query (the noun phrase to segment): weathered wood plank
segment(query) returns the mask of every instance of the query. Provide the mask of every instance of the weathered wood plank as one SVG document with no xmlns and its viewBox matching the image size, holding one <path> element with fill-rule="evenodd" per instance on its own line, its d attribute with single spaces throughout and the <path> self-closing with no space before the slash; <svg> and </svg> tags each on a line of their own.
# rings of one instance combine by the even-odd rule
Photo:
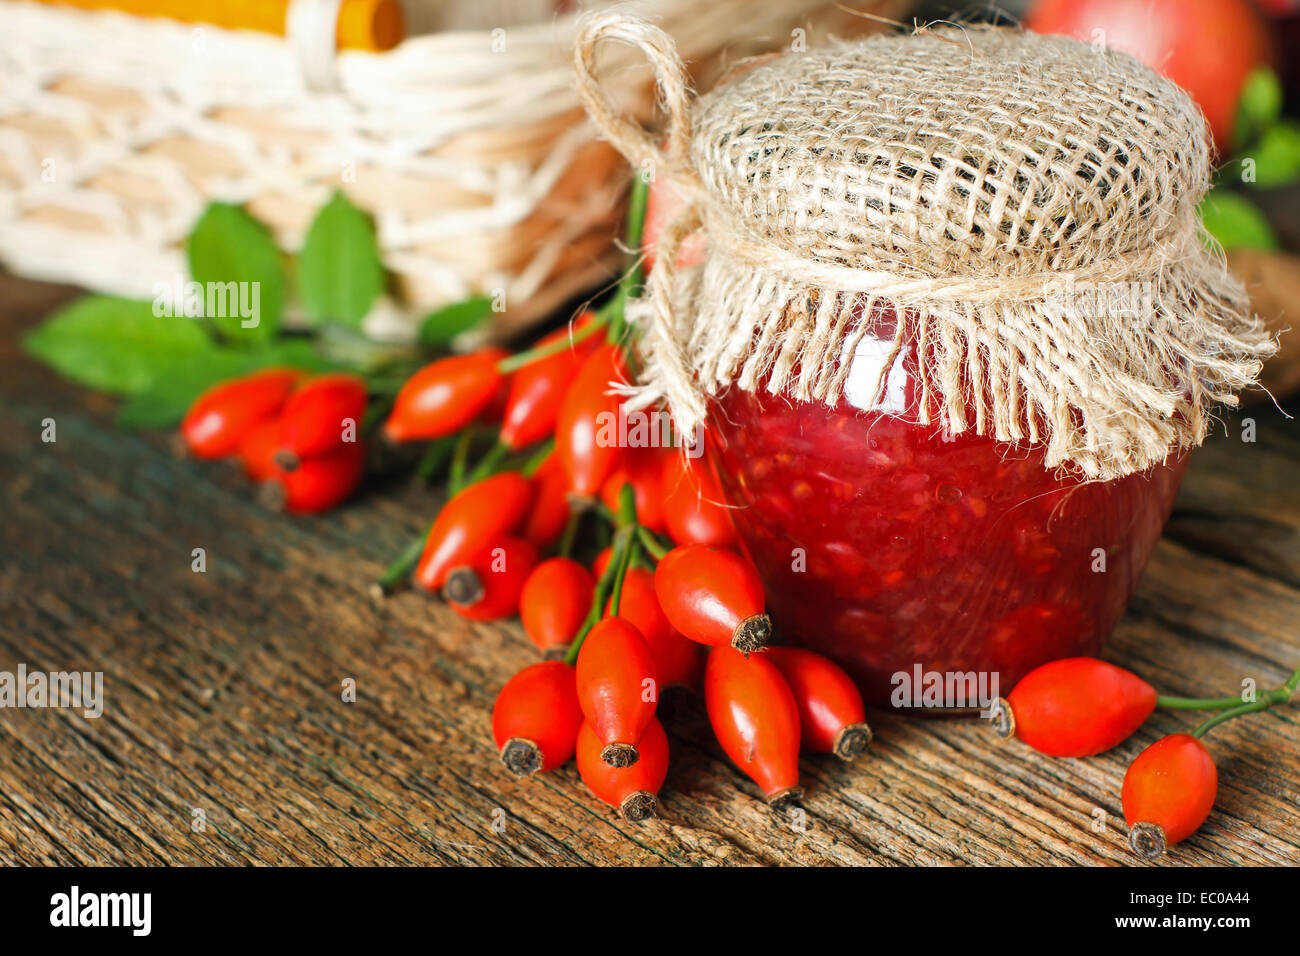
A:
<svg viewBox="0 0 1300 956">
<path fill-rule="evenodd" d="M 979 721 L 872 716 L 878 736 L 871 757 L 851 767 L 807 759 L 804 813 L 771 814 L 714 743 L 698 705 L 684 707 L 672 721 L 674 761 L 664 792 L 665 818 L 641 827 L 626 824 L 587 795 L 571 766 L 537 781 L 514 782 L 496 764 L 488 730 L 491 699 L 503 680 L 534 656 L 517 625 L 472 625 L 418 594 L 402 594 L 376 607 L 364 586 L 432 513 L 432 493 L 394 484 L 324 519 L 288 519 L 261 511 L 234 469 L 174 459 L 161 436 L 122 434 L 110 426 L 113 403 L 62 384 L 17 354 L 16 337 L 66 291 L 0 278 L 0 489 L 0 666 L 104 671 L 106 705 L 98 721 L 59 711 L 0 710 L 0 861 L 14 863 L 367 864 L 581 864 L 614 862 L 650 865 L 1028 863 L 1129 864 L 1117 796 L 1127 760 L 1159 734 L 1192 725 L 1190 715 L 1161 715 L 1116 753 L 1088 761 L 1050 761 L 1014 744 L 999 744 Z M 1247 677 L 1272 686 L 1300 659 L 1300 496 L 1295 492 L 1300 436 L 1275 410 L 1257 407 L 1258 442 L 1242 444 L 1238 419 L 1195 456 L 1173 519 L 1108 653 L 1172 693 L 1228 693 Z M 1205 828 L 1173 854 L 1175 863 L 1300 863 L 1300 712 L 1290 709 L 1257 716 L 1213 735 L 1222 779 L 1219 807 Z M 38 424 L 47 415 L 58 421 L 58 443 L 41 445 Z M 193 547 L 207 549 L 207 573 L 190 570 Z M 344 677 L 357 681 L 356 703 L 339 699 Z M 1107 813 L 1103 833 L 1092 832 L 1094 808 Z M 205 812 L 205 829 L 193 829 L 195 808 Z M 494 814 L 505 814 L 505 832 L 493 830 Z"/>
</svg>

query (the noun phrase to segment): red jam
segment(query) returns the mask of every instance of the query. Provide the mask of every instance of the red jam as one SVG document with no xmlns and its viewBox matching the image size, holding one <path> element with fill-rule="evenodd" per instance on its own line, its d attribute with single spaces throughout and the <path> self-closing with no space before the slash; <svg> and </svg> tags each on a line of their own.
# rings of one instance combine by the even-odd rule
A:
<svg viewBox="0 0 1300 956">
<path fill-rule="evenodd" d="M 836 659 L 856 677 L 870 701 L 887 707 L 899 673 L 996 673 L 1004 696 L 1027 671 L 1053 658 L 1095 654 L 1118 620 L 1166 521 L 1186 466 L 1186 457 L 1119 480 L 1088 483 L 1044 468 L 1042 453 L 967 434 L 943 438 L 940 427 L 917 425 L 918 394 L 915 355 L 905 353 L 893 363 L 880 401 L 869 401 L 890 343 L 872 338 L 858 348 L 842 400 L 835 408 L 731 389 L 712 407 L 710 452 L 744 546 L 768 588 L 769 611 L 782 639 L 802 644 Z"/>
</svg>

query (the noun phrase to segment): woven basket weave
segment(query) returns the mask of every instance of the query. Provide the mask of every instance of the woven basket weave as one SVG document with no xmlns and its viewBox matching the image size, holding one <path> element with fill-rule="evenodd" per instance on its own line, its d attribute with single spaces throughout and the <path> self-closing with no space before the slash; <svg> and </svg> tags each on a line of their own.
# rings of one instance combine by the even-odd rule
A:
<svg viewBox="0 0 1300 956">
<path fill-rule="evenodd" d="M 620 200 L 628 178 L 621 159 L 586 123 L 574 92 L 570 50 L 580 13 L 609 4 L 521 0 L 405 0 L 409 38 L 388 54 L 314 49 L 302 33 L 285 37 L 16 0 L 0 0 L 0 261 L 17 273 L 138 297 L 185 271 L 183 240 L 208 200 L 244 203 L 288 252 L 296 249 L 314 212 L 338 186 L 372 214 L 400 308 L 377 309 L 365 327 L 380 338 L 409 336 L 419 314 L 474 293 L 504 291 L 507 306 L 493 332 L 504 336 L 610 275 Z M 658 0 L 624 5 L 663 24 L 690 60 L 718 63 L 789 43 L 794 25 L 824 26 L 829 4 L 821 0 Z M 631 110 L 648 109 L 648 86 L 628 51 L 610 58 Z M 329 0 L 293 0 L 327 10 Z"/>
</svg>

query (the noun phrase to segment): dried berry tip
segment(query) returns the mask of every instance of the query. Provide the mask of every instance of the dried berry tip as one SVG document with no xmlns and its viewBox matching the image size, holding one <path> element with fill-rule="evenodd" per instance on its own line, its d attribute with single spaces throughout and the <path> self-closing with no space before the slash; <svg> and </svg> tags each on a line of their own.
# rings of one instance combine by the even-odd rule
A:
<svg viewBox="0 0 1300 956">
<path fill-rule="evenodd" d="M 1131 827 L 1129 835 L 1129 843 L 1134 852 L 1144 859 L 1151 860 L 1159 858 L 1166 852 L 1167 846 L 1166 836 L 1162 827 L 1155 823 L 1139 822 Z"/>
<path fill-rule="evenodd" d="M 872 731 L 866 723 L 855 723 L 844 727 L 837 736 L 834 742 L 833 751 L 836 756 L 845 761 L 851 761 L 865 752 L 868 748 L 872 739 Z"/>
<path fill-rule="evenodd" d="M 767 801 L 770 807 L 774 809 L 779 809 L 803 799 L 804 792 L 802 787 L 795 786 L 779 791 L 774 794 L 767 796 Z"/>
<path fill-rule="evenodd" d="M 767 644 L 771 635 L 772 628 L 770 618 L 765 614 L 758 614 L 745 619 L 736 628 L 731 644 L 736 650 L 746 654 L 763 649 Z"/>
<path fill-rule="evenodd" d="M 638 762 L 640 756 L 638 750 L 634 745 L 619 743 L 614 743 L 606 746 L 601 752 L 602 761 L 610 766 L 617 768 L 629 767 Z"/>
<path fill-rule="evenodd" d="M 562 661 L 566 656 L 570 647 L 569 643 L 560 645 L 554 645 L 547 648 L 543 653 L 543 660 L 550 661 Z"/>
<path fill-rule="evenodd" d="M 475 604 L 483 599 L 485 592 L 482 582 L 476 572 L 471 567 L 460 567 L 452 569 L 448 576 L 442 592 L 443 598 L 448 601 L 467 606 Z"/>
<path fill-rule="evenodd" d="M 641 822 L 657 816 L 658 801 L 655 795 L 646 791 L 636 791 L 624 799 L 620 807 L 620 811 L 624 819 L 630 822 Z"/>
<path fill-rule="evenodd" d="M 299 466 L 300 460 L 296 454 L 287 449 L 279 449 L 272 456 L 273 460 L 278 467 L 285 471 L 293 471 Z"/>
<path fill-rule="evenodd" d="M 513 774 L 518 777 L 528 776 L 539 771 L 543 762 L 540 748 L 532 741 L 525 738 L 509 738 L 501 751 L 501 760 L 505 767 Z"/>
<path fill-rule="evenodd" d="M 999 697 L 993 704 L 993 715 L 994 729 L 998 736 L 1004 739 L 1008 739 L 1014 736 L 1016 731 L 1016 725 L 1014 713 L 1009 702 L 1004 698 Z"/>
</svg>

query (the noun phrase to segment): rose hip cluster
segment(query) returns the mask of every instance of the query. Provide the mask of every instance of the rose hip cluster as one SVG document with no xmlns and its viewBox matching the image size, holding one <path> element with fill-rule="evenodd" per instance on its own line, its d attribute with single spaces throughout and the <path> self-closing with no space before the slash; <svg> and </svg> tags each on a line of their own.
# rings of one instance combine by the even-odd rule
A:
<svg viewBox="0 0 1300 956">
<path fill-rule="evenodd" d="M 494 414 L 499 424 L 488 466 L 527 453 L 528 464 L 478 474 L 445 503 L 410 563 L 414 585 L 440 594 L 457 613 L 478 621 L 520 616 L 525 631 L 546 659 L 523 669 L 502 689 L 493 711 L 493 732 L 505 767 L 520 776 L 552 770 L 576 756 L 579 772 L 593 793 L 634 821 L 653 815 L 668 765 L 668 739 L 657 716 L 660 694 L 671 687 L 703 689 L 708 713 L 724 749 L 773 802 L 798 795 L 798 751 L 833 752 L 848 760 L 864 751 L 870 738 L 860 696 L 849 677 L 833 663 L 810 652 L 767 647 L 772 629 L 756 569 L 735 550 L 735 532 L 709 469 L 671 447 L 626 447 L 609 440 L 608 424 L 620 414 L 617 386 L 626 380 L 628 359 L 611 334 L 596 338 L 606 319 L 588 313 L 523 356 L 511 357 L 496 349 L 435 361 L 415 374 L 399 392 L 382 432 L 389 442 L 438 442 Z M 597 522 L 614 540 L 587 565 L 570 555 L 581 521 Z"/>
<path fill-rule="evenodd" d="M 362 479 L 366 452 L 359 425 L 368 405 L 367 384 L 354 374 L 336 373 L 313 376 L 299 369 L 269 368 L 220 383 L 197 398 L 181 423 L 180 434 L 188 451 L 199 459 L 238 457 L 248 477 L 259 484 L 264 502 L 295 513 L 317 513 L 334 507 L 350 496 Z"/>
<path fill-rule="evenodd" d="M 1196 699 L 1163 696 L 1138 676 L 1098 658 L 1066 658 L 1045 664 L 1025 676 L 1006 698 L 997 700 L 994 710 L 997 731 L 1003 738 L 1017 737 L 1039 752 L 1056 757 L 1088 757 L 1112 749 L 1128 739 L 1157 708 L 1221 711 L 1189 733 L 1168 734 L 1146 748 L 1129 766 L 1122 787 L 1121 801 L 1133 851 L 1151 860 L 1193 834 L 1210 815 L 1216 798 L 1218 778 L 1215 762 L 1200 738 L 1219 723 L 1287 701 L 1300 681 L 1300 671 L 1295 672 L 1286 683 L 1251 700 L 1235 697 Z"/>
</svg>

